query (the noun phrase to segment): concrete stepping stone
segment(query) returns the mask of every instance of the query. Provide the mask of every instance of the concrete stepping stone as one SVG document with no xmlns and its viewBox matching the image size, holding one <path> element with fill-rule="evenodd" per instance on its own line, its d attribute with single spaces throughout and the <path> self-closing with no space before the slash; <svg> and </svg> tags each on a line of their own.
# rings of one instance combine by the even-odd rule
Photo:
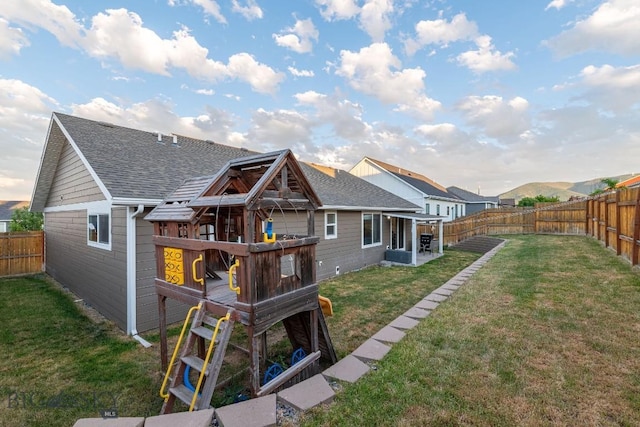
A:
<svg viewBox="0 0 640 427">
<path fill-rule="evenodd" d="M 458 285 L 446 283 L 439 288 L 443 289 L 447 289 L 455 291 L 460 288 L 460 285 Z"/>
<path fill-rule="evenodd" d="M 431 311 L 420 308 L 418 308 L 414 306 L 403 314 L 405 316 L 410 318 L 419 319 L 423 319 L 427 317 L 430 313 L 430 312 Z"/>
<path fill-rule="evenodd" d="M 404 330 L 411 329 L 420 323 L 417 320 L 401 315 L 389 324 L 389 326 L 399 329 Z"/>
<path fill-rule="evenodd" d="M 335 395 L 335 392 L 324 378 L 322 374 L 318 374 L 310 378 L 281 391 L 277 393 L 277 398 L 296 409 L 300 411 L 305 411 L 319 405 L 332 402 Z"/>
<path fill-rule="evenodd" d="M 446 289 L 445 289 L 441 287 L 433 291 L 434 293 L 445 296 L 449 296 L 453 294 L 455 292 L 454 290 Z"/>
<path fill-rule="evenodd" d="M 277 422 L 276 406 L 276 393 L 265 396 L 248 400 L 215 409 L 215 414 L 219 427 L 271 427 L 276 426 Z"/>
<path fill-rule="evenodd" d="M 415 307 L 427 310 L 433 310 L 438 307 L 439 303 L 435 301 L 424 299 L 420 301 L 413 307 Z"/>
<path fill-rule="evenodd" d="M 405 333 L 398 329 L 390 326 L 386 326 L 382 328 L 382 329 L 372 336 L 372 338 L 382 342 L 395 343 L 399 342 L 405 335 Z"/>
<path fill-rule="evenodd" d="M 389 351 L 392 348 L 376 340 L 372 339 L 368 339 L 355 350 L 352 353 L 352 355 L 360 359 L 369 360 L 374 360 L 378 361 L 382 359 Z"/>
<path fill-rule="evenodd" d="M 163 415 L 148 417 L 144 422 L 144 427 L 173 427 L 177 426 L 184 427 L 210 427 L 214 414 L 214 409 L 207 409 L 190 412 L 181 412 Z"/>
<path fill-rule="evenodd" d="M 441 302 L 445 301 L 448 297 L 446 296 L 441 295 L 433 293 L 430 294 L 424 299 L 432 301 Z"/>
<path fill-rule="evenodd" d="M 334 379 L 354 383 L 371 369 L 368 365 L 352 355 L 348 355 L 335 364 L 323 371 L 323 376 Z"/>
<path fill-rule="evenodd" d="M 145 417 L 123 417 L 121 418 L 88 418 L 78 419 L 72 427 L 143 427 L 145 422 Z"/>
</svg>

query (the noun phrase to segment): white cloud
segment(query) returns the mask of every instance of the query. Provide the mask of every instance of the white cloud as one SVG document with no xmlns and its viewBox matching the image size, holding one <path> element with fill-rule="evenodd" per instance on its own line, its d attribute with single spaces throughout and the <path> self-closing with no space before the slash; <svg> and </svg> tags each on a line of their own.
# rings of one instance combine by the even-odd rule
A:
<svg viewBox="0 0 640 427">
<path fill-rule="evenodd" d="M 640 37 L 635 36 L 640 28 L 640 3 L 636 0 L 610 0 L 604 2 L 588 17 L 578 21 L 570 28 L 547 42 L 551 49 L 561 56 L 567 56 L 591 50 L 597 50 L 633 56 L 640 54 Z"/>
<path fill-rule="evenodd" d="M 313 47 L 312 40 L 318 41 L 319 32 L 315 27 L 311 19 L 307 19 L 303 20 L 297 20 L 294 26 L 287 28 L 280 34 L 274 34 L 272 35 L 277 45 L 285 47 L 298 53 L 308 53 L 312 51 Z"/>
<path fill-rule="evenodd" d="M 95 98 L 84 104 L 72 104 L 71 109 L 71 114 L 86 118 L 144 130 L 164 132 L 168 134 L 173 133 L 201 139 L 207 139 L 230 145 L 241 146 L 246 140 L 234 130 L 235 120 L 229 113 L 212 107 L 207 107 L 205 112 L 193 117 L 187 116 L 180 116 L 173 111 L 175 107 L 169 100 L 157 98 L 129 105 L 122 105 L 113 103 L 102 98 Z"/>
<path fill-rule="evenodd" d="M 393 0 L 367 0 L 360 11 L 360 27 L 370 36 L 374 42 L 380 42 L 384 40 L 385 34 L 391 27 L 389 16 L 393 11 Z"/>
<path fill-rule="evenodd" d="M 188 28 L 184 27 L 174 32 L 172 39 L 164 39 L 144 25 L 140 16 L 125 9 L 107 10 L 92 17 L 91 28 L 87 30 L 77 22 L 74 15 L 65 7 L 56 6 L 45 0 L 24 0 L 24 9 L 15 7 L 12 1 L 0 10 L 9 21 L 15 21 L 31 26 L 39 26 L 49 31 L 56 36 L 61 43 L 72 47 L 81 48 L 91 56 L 100 59 L 115 59 L 127 68 L 140 69 L 150 73 L 168 76 L 171 68 L 183 69 L 193 77 L 212 82 L 230 79 L 237 79 L 251 85 L 255 92 L 272 94 L 276 92 L 280 83 L 284 78 L 284 74 L 256 61 L 252 56 L 246 53 L 239 53 L 231 56 L 226 64 L 208 57 L 209 51 L 192 36 Z"/>
<path fill-rule="evenodd" d="M 478 36 L 478 31 L 477 24 L 473 21 L 469 21 L 463 12 L 454 16 L 449 23 L 446 19 L 428 20 L 423 20 L 417 23 L 415 27 L 416 33 L 416 38 L 405 41 L 405 51 L 410 55 L 414 53 L 423 46 L 434 44 L 444 47 L 452 42 L 470 40 Z"/>
<path fill-rule="evenodd" d="M 559 10 L 563 8 L 567 5 L 568 1 L 566 0 L 553 0 L 545 7 L 545 11 L 551 8 L 556 8 L 554 9 Z"/>
<path fill-rule="evenodd" d="M 506 100 L 498 96 L 470 96 L 463 99 L 456 107 L 464 116 L 468 124 L 477 128 L 480 132 L 488 137 L 499 139 L 506 142 L 512 141 L 516 139 L 524 132 L 531 128 L 531 123 L 529 115 L 529 104 L 527 100 L 521 97 L 515 97 L 510 100 Z"/>
<path fill-rule="evenodd" d="M 290 148 L 299 155 L 313 150 L 313 145 L 310 139 L 310 128 L 312 124 L 304 115 L 296 111 L 280 109 L 273 111 L 268 111 L 260 108 L 252 114 L 252 126 L 247 135 L 247 140 L 259 144 L 264 151 L 271 151 L 286 148 Z"/>
<path fill-rule="evenodd" d="M 326 20 L 330 21 L 334 19 L 337 20 L 343 20 L 350 19 L 357 15 L 360 11 L 356 1 L 354 0 L 316 0 L 315 2 L 321 9 L 321 14 Z"/>
<path fill-rule="evenodd" d="M 352 87 L 361 92 L 375 97 L 385 104 L 397 104 L 400 111 L 407 111 L 426 119 L 431 118 L 434 112 L 440 108 L 440 103 L 427 97 L 425 93 L 424 80 L 426 74 L 421 68 L 410 68 L 397 71 L 391 71 L 402 67 L 398 58 L 393 55 L 391 50 L 386 43 L 375 43 L 363 48 L 359 52 L 341 51 L 340 56 L 340 62 L 336 74 L 346 78 Z"/>
<path fill-rule="evenodd" d="M 288 70 L 293 76 L 298 77 L 314 77 L 315 73 L 311 70 L 300 70 L 295 68 L 295 67 L 290 66 L 289 65 Z"/>
<path fill-rule="evenodd" d="M 514 70 L 516 66 L 511 59 L 516 55 L 512 52 L 508 52 L 504 54 L 496 50 L 494 45 L 491 42 L 491 36 L 484 35 L 476 38 L 475 40 L 478 50 L 472 50 L 461 53 L 456 58 L 459 64 L 465 66 L 476 73 L 482 73 L 490 71 L 507 70 Z"/>
<path fill-rule="evenodd" d="M 263 19 L 263 12 L 255 0 L 246 0 L 246 6 L 241 6 L 238 0 L 232 0 L 232 11 L 235 13 L 240 13 L 243 17 L 249 21 L 251 21 L 254 19 Z"/>
<path fill-rule="evenodd" d="M 640 103 L 640 65 L 625 67 L 614 67 L 610 65 L 604 65 L 600 67 L 591 65 L 584 68 L 580 74 L 583 83 L 587 88 L 587 92 L 583 97 L 590 101 L 591 103 L 601 105 L 614 111 L 623 112 L 629 108 Z"/>
<path fill-rule="evenodd" d="M 0 8 L 0 16 L 11 22 L 32 26 L 36 26 L 44 29 L 54 35 L 64 46 L 77 47 L 79 42 L 82 38 L 84 30 L 81 24 L 77 22 L 75 15 L 65 6 L 56 5 L 47 0 L 23 0 L 18 2 L 10 1 L 3 2 Z"/>
<path fill-rule="evenodd" d="M 11 200 L 28 200 L 30 197 L 52 109 L 58 108 L 57 102 L 39 89 L 20 80 L 0 78 L 0 153 L 0 186 L 3 198 Z"/>
<path fill-rule="evenodd" d="M 0 18 L 0 58 L 8 57 L 12 55 L 17 55 L 23 47 L 29 46 L 30 43 L 20 28 L 11 27 L 6 19 Z"/>
<path fill-rule="evenodd" d="M 229 74 L 241 80 L 249 83 L 255 92 L 272 94 L 276 92 L 280 83 L 284 78 L 284 74 L 275 71 L 268 66 L 258 62 L 250 55 L 246 53 L 236 54 L 229 58 L 229 62 L 227 67 Z"/>
<path fill-rule="evenodd" d="M 371 128 L 362 118 L 362 107 L 347 100 L 341 99 L 337 96 L 329 96 L 312 91 L 308 91 L 303 93 L 299 93 L 294 96 L 300 105 L 314 108 L 313 116 L 313 122 L 318 126 L 329 124 L 332 128 L 336 136 L 351 142 L 356 142 L 368 139 Z"/>
<path fill-rule="evenodd" d="M 168 4 L 171 6 L 175 6 L 184 3 L 192 3 L 197 6 L 201 7 L 204 11 L 206 15 L 213 16 L 216 21 L 222 24 L 226 24 L 227 22 L 225 17 L 221 13 L 219 4 L 213 0 L 182 0 L 184 1 L 176 0 L 168 0 Z"/>
</svg>

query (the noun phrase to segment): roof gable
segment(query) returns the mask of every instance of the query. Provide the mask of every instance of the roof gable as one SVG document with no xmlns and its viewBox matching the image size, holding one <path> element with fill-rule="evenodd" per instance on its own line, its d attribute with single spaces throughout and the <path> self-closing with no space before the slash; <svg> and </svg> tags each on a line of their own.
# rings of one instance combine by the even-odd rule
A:
<svg viewBox="0 0 640 427">
<path fill-rule="evenodd" d="M 64 142 L 69 139 L 98 183 L 103 186 L 107 199 L 122 203 L 145 203 L 155 206 L 188 181 L 193 183 L 198 182 L 196 177 L 212 177 L 233 160 L 259 154 L 245 149 L 228 146 L 210 141 L 200 140 L 179 135 L 171 136 L 123 127 L 54 112 L 48 133 L 32 198 L 32 206 L 36 206 L 40 211 L 44 209 Z M 325 206 L 349 208 L 371 208 L 415 210 L 416 206 L 347 172 L 335 169 L 333 175 L 321 172 L 307 164 L 297 164 L 317 196 Z"/>
</svg>

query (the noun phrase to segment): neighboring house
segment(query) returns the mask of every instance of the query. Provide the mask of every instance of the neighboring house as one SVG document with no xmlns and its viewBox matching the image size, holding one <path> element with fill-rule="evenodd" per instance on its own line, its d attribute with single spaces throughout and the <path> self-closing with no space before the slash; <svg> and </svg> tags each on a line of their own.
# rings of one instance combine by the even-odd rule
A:
<svg viewBox="0 0 640 427">
<path fill-rule="evenodd" d="M 142 218 L 187 179 L 214 174 L 230 160 L 253 154 L 246 150 L 181 136 L 142 131 L 53 112 L 31 201 L 31 211 L 44 212 L 46 241 L 46 272 L 136 338 L 138 332 L 158 327 L 157 297 L 154 285 L 156 270 L 152 224 Z M 417 220 L 410 217 L 419 207 L 344 171 L 303 164 L 303 170 L 324 205 L 315 215 L 315 230 L 320 239 L 317 249 L 317 276 L 318 280 L 380 262 L 392 240 L 392 215 L 402 215 L 410 225 Z M 275 223 L 277 232 L 295 231 L 297 217 L 293 214 Z M 169 322 L 184 318 L 184 307 L 172 301 L 167 306 Z M 404 227 L 406 249 L 411 243 L 410 227 Z M 299 220 L 306 223 L 306 217 Z"/>
<path fill-rule="evenodd" d="M 466 203 L 454 194 L 448 192 L 446 188 L 425 176 L 366 156 L 348 172 L 399 196 L 410 202 L 422 207 L 422 213 L 443 217 L 445 222 L 451 221 L 466 214 Z"/>
<path fill-rule="evenodd" d="M 496 196 L 483 196 L 460 188 L 455 186 L 446 187 L 448 192 L 463 200 L 466 204 L 465 209 L 465 214 L 468 215 L 479 212 L 486 209 L 498 208 L 499 204 L 499 198 Z"/>
<path fill-rule="evenodd" d="M 636 175 L 627 179 L 616 184 L 616 187 L 620 187 L 633 188 L 640 186 L 640 175 Z"/>
<path fill-rule="evenodd" d="M 10 226 L 12 215 L 14 210 L 29 206 L 29 201 L 0 201 L 0 232 L 6 232 L 10 231 Z"/>
</svg>

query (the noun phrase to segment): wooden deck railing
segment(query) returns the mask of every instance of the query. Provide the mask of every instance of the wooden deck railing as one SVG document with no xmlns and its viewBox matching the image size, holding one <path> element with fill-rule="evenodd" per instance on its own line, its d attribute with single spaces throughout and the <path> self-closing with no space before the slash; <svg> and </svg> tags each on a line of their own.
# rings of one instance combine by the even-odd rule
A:
<svg viewBox="0 0 640 427">
<path fill-rule="evenodd" d="M 44 231 L 31 231 L 29 232 L 10 232 L 0 233 L 0 277 L 37 273 L 43 271 L 44 257 Z"/>
</svg>

